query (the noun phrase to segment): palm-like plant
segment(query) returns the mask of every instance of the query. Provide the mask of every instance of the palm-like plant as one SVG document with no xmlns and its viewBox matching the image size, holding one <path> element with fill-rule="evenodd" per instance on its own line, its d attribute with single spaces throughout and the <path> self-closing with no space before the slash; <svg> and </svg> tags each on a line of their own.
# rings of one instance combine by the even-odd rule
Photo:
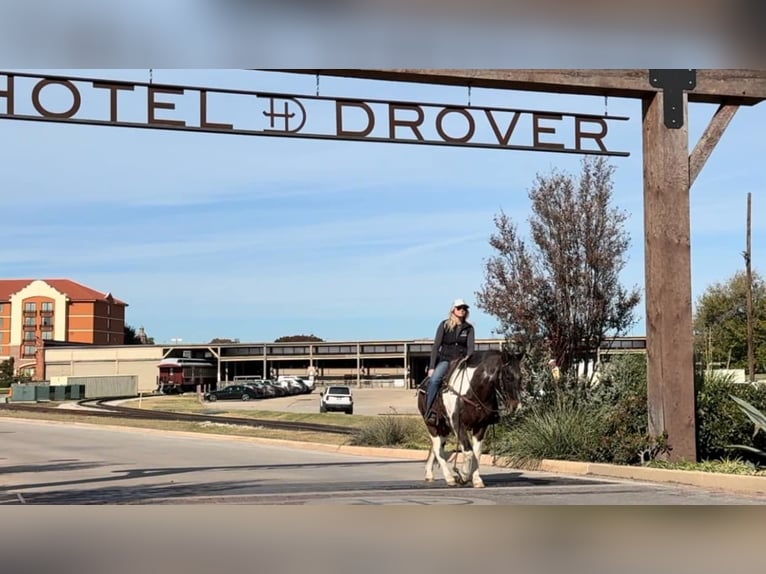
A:
<svg viewBox="0 0 766 574">
<path fill-rule="evenodd" d="M 754 436 L 760 431 L 766 432 L 766 414 L 765 414 L 746 401 L 736 396 L 730 395 L 730 396 L 745 414 L 755 425 Z M 766 458 L 766 452 L 750 446 L 744 445 L 732 445 L 733 448 L 736 448 L 757 454 Z"/>
</svg>

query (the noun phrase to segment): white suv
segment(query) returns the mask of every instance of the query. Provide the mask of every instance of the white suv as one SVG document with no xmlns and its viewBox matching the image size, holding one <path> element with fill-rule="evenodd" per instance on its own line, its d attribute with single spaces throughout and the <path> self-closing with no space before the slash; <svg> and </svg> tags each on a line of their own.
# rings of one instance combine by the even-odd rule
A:
<svg viewBox="0 0 766 574">
<path fill-rule="evenodd" d="M 326 388 L 321 394 L 319 400 L 320 407 L 319 408 L 321 414 L 329 411 L 342 411 L 349 415 L 353 413 L 353 399 L 350 387 L 346 386 L 333 385 Z"/>
</svg>

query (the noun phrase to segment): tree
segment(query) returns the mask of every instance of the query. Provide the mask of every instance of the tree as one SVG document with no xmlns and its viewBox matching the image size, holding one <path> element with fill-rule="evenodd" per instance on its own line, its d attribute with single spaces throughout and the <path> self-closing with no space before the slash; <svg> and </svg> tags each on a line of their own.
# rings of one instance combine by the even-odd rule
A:
<svg viewBox="0 0 766 574">
<path fill-rule="evenodd" d="M 312 334 L 308 335 L 301 335 L 282 336 L 274 340 L 275 343 L 290 342 L 322 342 L 324 340 Z"/>
<path fill-rule="evenodd" d="M 746 313 L 747 279 L 745 272 L 739 272 L 724 283 L 717 283 L 708 287 L 697 301 L 694 319 L 695 347 L 699 356 L 707 367 L 714 365 L 732 368 L 747 368 L 747 326 Z M 757 272 L 753 272 L 753 310 L 755 362 L 755 372 L 766 372 L 766 283 Z"/>
<path fill-rule="evenodd" d="M 12 383 L 16 382 L 16 378 L 14 374 L 14 360 L 12 356 L 8 359 L 0 362 L 0 388 L 9 387 Z"/>
<path fill-rule="evenodd" d="M 130 325 L 126 324 L 124 327 L 124 345 L 140 345 L 145 344 L 150 345 L 154 344 L 154 339 L 146 335 L 143 327 L 140 327 L 138 332 Z"/>
<path fill-rule="evenodd" d="M 208 343 L 211 344 L 233 344 L 238 343 L 241 341 L 237 338 L 238 339 L 220 338 L 214 338 Z"/>
<path fill-rule="evenodd" d="M 623 226 L 628 214 L 611 206 L 614 168 L 603 158 L 583 158 L 580 178 L 576 181 L 571 175 L 554 170 L 550 175 L 538 174 L 529 193 L 533 214 L 529 217 L 531 243 L 522 237 L 516 224 L 503 211 L 493 219 L 498 231 L 490 237 L 490 244 L 497 253 L 485 262 L 485 281 L 477 295 L 478 306 L 498 319 L 505 335 L 518 334 L 532 347 L 542 351 L 555 360 L 564 373 L 579 359 L 591 358 L 607 335 L 622 336 L 634 322 L 633 311 L 641 298 L 637 287 L 627 291 L 619 282 L 619 274 L 625 265 L 630 239 Z"/>
</svg>

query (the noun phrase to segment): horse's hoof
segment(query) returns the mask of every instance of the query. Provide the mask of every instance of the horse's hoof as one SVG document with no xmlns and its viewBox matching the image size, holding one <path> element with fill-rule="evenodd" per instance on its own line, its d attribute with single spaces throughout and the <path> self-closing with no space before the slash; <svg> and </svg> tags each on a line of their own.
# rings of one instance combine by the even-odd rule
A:
<svg viewBox="0 0 766 574">
<path fill-rule="evenodd" d="M 451 487 L 455 487 L 459 485 L 457 483 L 454 479 L 452 480 L 447 480 L 446 482 L 447 486 Z"/>
<path fill-rule="evenodd" d="M 480 481 L 474 481 L 473 483 L 473 487 L 476 488 L 485 488 L 485 485 L 483 481 L 479 480 Z"/>
<path fill-rule="evenodd" d="M 434 482 L 434 478 L 432 477 L 425 477 L 425 482 Z"/>
</svg>

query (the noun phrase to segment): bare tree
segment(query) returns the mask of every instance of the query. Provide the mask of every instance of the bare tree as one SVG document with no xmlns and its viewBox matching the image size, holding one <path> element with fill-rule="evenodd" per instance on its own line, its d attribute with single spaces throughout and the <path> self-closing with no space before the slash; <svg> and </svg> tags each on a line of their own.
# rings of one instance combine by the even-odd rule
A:
<svg viewBox="0 0 766 574">
<path fill-rule="evenodd" d="M 611 206 L 614 168 L 605 158 L 589 158 L 582 160 L 582 172 L 577 182 L 571 175 L 554 170 L 550 175 L 538 175 L 529 193 L 532 204 L 532 214 L 529 219 L 531 242 L 527 242 L 520 234 L 517 226 L 503 211 L 495 217 L 496 232 L 490 237 L 490 244 L 498 253 L 486 261 L 484 285 L 477 294 L 478 306 L 498 319 L 505 334 L 520 334 L 533 346 L 542 347 L 565 373 L 577 359 L 591 358 L 605 338 L 624 334 L 634 322 L 633 311 L 640 300 L 640 289 L 625 290 L 619 282 L 619 274 L 625 265 L 630 239 L 623 226 L 628 214 Z"/>
</svg>

